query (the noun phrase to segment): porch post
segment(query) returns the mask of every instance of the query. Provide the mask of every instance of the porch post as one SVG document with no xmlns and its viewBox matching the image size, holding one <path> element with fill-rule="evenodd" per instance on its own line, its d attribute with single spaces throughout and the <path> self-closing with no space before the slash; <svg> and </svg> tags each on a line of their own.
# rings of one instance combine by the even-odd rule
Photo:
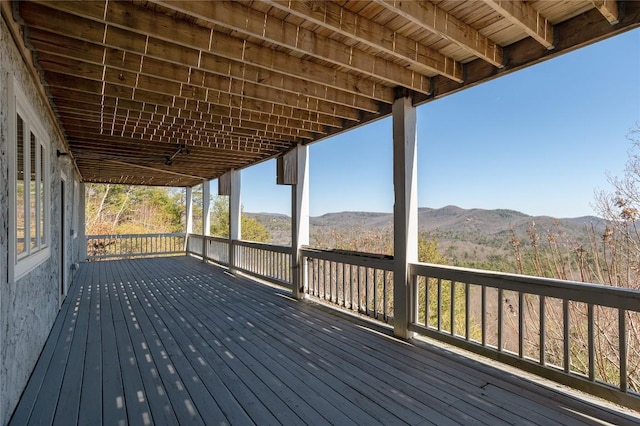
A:
<svg viewBox="0 0 640 426">
<path fill-rule="evenodd" d="M 292 296 L 297 299 L 303 298 L 305 294 L 305 290 L 307 269 L 301 255 L 300 250 L 302 246 L 309 244 L 309 197 L 308 146 L 304 145 L 299 145 L 294 149 L 296 158 L 296 183 L 292 185 L 291 200 L 292 198 L 292 266 L 291 264 L 293 290 Z"/>
<path fill-rule="evenodd" d="M 78 244 L 80 244 L 79 251 L 79 261 L 87 261 L 87 246 L 86 223 L 86 197 L 85 190 L 86 190 L 84 182 L 79 182 L 78 198 L 77 202 L 78 214 L 77 222 L 78 230 Z"/>
<path fill-rule="evenodd" d="M 412 98 L 404 97 L 395 100 L 392 107 L 393 123 L 393 161 L 395 201 L 394 206 L 394 316 L 393 323 L 395 335 L 402 338 L 410 338 L 411 334 L 408 329 L 409 322 L 413 319 L 412 311 L 414 303 L 411 299 L 411 279 L 408 269 L 409 263 L 416 262 L 418 257 L 417 196 L 417 148 L 416 111 L 412 104 Z"/>
<path fill-rule="evenodd" d="M 241 174 L 239 170 L 231 170 L 230 175 L 231 193 L 229 199 L 229 269 L 234 270 L 236 263 L 234 241 L 241 239 Z"/>
<path fill-rule="evenodd" d="M 210 235 L 210 182 L 206 180 L 201 184 L 203 185 L 202 194 L 202 210 L 203 214 L 202 227 L 203 231 L 202 246 L 202 258 L 203 262 L 206 262 L 207 256 L 206 248 L 207 246 L 207 241 L 206 237 Z"/>
<path fill-rule="evenodd" d="M 185 202 L 185 217 L 186 223 L 185 234 L 186 232 L 185 239 L 185 252 L 188 252 L 188 234 L 191 234 L 193 230 L 193 217 L 192 188 L 190 187 L 186 187 Z"/>
</svg>

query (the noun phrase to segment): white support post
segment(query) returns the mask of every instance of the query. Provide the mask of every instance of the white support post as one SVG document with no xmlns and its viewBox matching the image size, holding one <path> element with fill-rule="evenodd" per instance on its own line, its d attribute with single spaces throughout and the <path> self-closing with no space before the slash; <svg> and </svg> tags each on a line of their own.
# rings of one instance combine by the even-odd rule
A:
<svg viewBox="0 0 640 426">
<path fill-rule="evenodd" d="M 86 189 L 84 182 L 80 182 L 79 185 L 78 195 L 79 200 L 74 200 L 74 202 L 77 202 L 78 214 L 77 222 L 78 230 L 78 244 L 80 244 L 79 251 L 79 261 L 87 261 L 87 247 L 86 224 L 86 195 L 85 191 Z"/>
<path fill-rule="evenodd" d="M 191 234 L 193 231 L 193 206 L 192 187 L 186 187 L 185 204 L 186 227 L 185 232 L 186 233 L 185 238 L 185 252 L 187 252 L 188 246 L 188 234 Z"/>
<path fill-rule="evenodd" d="M 236 262 L 235 257 L 235 250 L 234 241 L 241 240 L 241 172 L 238 170 L 233 170 L 230 172 L 231 194 L 229 198 L 229 268 L 232 272 L 235 267 Z"/>
<path fill-rule="evenodd" d="M 413 336 L 408 328 L 410 321 L 414 320 L 415 301 L 412 300 L 412 284 L 408 267 L 409 263 L 418 261 L 417 186 L 417 144 L 416 111 L 412 104 L 411 98 L 405 97 L 395 100 L 392 107 L 393 123 L 393 160 L 395 200 L 394 209 L 394 314 L 393 324 L 395 335 L 402 338 L 409 338 Z"/>
<path fill-rule="evenodd" d="M 202 186 L 203 184 L 202 195 L 202 210 L 203 214 L 202 227 L 203 231 L 202 246 L 202 258 L 203 262 L 206 262 L 207 256 L 206 248 L 207 246 L 207 241 L 206 237 L 210 235 L 210 181 L 204 180 Z"/>
<path fill-rule="evenodd" d="M 299 145 L 295 148 L 296 164 L 296 184 L 292 185 L 291 197 L 292 201 L 292 277 L 293 289 L 292 296 L 297 299 L 304 299 L 305 291 L 307 269 L 300 253 L 301 247 L 309 244 L 309 196 L 308 147 L 305 145 Z"/>
</svg>

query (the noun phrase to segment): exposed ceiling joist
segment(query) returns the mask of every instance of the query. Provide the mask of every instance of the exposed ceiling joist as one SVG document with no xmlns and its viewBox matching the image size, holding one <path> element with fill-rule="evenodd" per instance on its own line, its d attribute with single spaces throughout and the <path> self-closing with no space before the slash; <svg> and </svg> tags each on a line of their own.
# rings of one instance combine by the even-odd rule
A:
<svg viewBox="0 0 640 426">
<path fill-rule="evenodd" d="M 375 112 L 379 110 L 378 103 L 374 100 L 363 96 L 332 88 L 300 78 L 289 77 L 267 70 L 214 56 L 210 54 L 203 54 L 198 68 L 167 61 L 163 58 L 152 58 L 148 57 L 143 60 L 142 55 L 134 52 L 113 48 L 106 50 L 100 44 L 84 41 L 80 42 L 54 33 L 35 29 L 30 35 L 31 43 L 41 52 L 51 53 L 67 59 L 77 59 L 100 66 L 108 65 L 110 68 L 153 76 L 197 87 L 205 88 L 206 78 L 218 78 L 244 82 L 251 85 L 264 87 L 294 94 L 303 94 L 311 98 L 333 104 Z M 71 47 L 81 45 L 80 49 Z M 234 78 L 228 76 L 242 76 Z"/>
<path fill-rule="evenodd" d="M 456 44 L 475 55 L 499 68 L 503 67 L 504 61 L 502 47 L 480 33 L 451 14 L 428 2 L 407 1 L 399 0 L 374 0 L 398 15 Z"/>
<path fill-rule="evenodd" d="M 411 68 L 420 72 L 437 73 L 458 82 L 463 82 L 462 69 L 462 64 L 432 48 L 428 47 L 397 32 L 392 31 L 377 23 L 341 7 L 336 3 L 326 1 L 266 0 L 270 5 L 346 36 L 377 50 L 393 56 L 409 64 Z"/>
<path fill-rule="evenodd" d="M 86 181 L 162 185 L 191 185 L 276 156 L 299 144 L 308 144 L 389 115 L 396 96 L 411 95 L 416 106 L 640 26 L 640 3 L 628 0 L 514 1 L 498 0 L 354 0 L 321 2 L 286 0 L 247 1 L 97 0 L 73 1 L 2 1 L 2 15 L 23 57 L 42 84 L 41 94 L 48 100 L 83 177 Z M 182 146 L 189 146 L 190 155 L 177 157 L 169 170 L 183 175 L 163 174 L 164 160 Z M 101 161 L 97 158 L 113 159 L 119 163 Z"/>
<path fill-rule="evenodd" d="M 553 27 L 547 19 L 538 12 L 530 5 L 523 0 L 482 0 L 508 20 L 520 27 L 530 36 L 535 39 L 548 49 L 554 49 L 554 34 Z"/>
<path fill-rule="evenodd" d="M 617 0 L 592 0 L 592 2 L 609 23 L 613 25 L 619 23 L 619 15 L 618 4 Z"/>
<path fill-rule="evenodd" d="M 374 81 L 361 78 L 342 70 L 311 62 L 222 33 L 188 24 L 141 7 L 136 9 L 136 19 L 131 19 L 129 10 L 131 6 L 120 2 L 109 2 L 107 11 L 97 16 L 97 11 L 84 8 L 86 2 L 74 2 L 42 1 L 21 9 L 21 13 L 26 20 L 38 22 L 35 28 L 58 34 L 60 28 L 72 28 L 65 34 L 79 41 L 86 41 L 184 65 L 194 67 L 207 63 L 208 55 L 212 55 L 210 62 L 214 62 L 220 57 L 237 63 L 249 65 L 260 69 L 306 80 L 358 96 L 367 97 L 375 101 L 391 104 L 394 98 L 393 89 Z M 47 20 L 39 20 L 39 16 L 48 16 Z M 108 21 L 102 18 L 106 12 Z"/>
<path fill-rule="evenodd" d="M 372 56 L 361 50 L 303 28 L 250 8 L 236 2 L 225 2 L 219 1 L 205 2 L 161 0 L 154 2 L 170 9 L 191 15 L 216 25 L 251 36 L 257 37 L 302 54 L 309 55 L 336 65 L 383 81 L 390 85 L 397 84 L 420 93 L 430 94 L 430 83 L 428 77 L 378 56 Z"/>
</svg>

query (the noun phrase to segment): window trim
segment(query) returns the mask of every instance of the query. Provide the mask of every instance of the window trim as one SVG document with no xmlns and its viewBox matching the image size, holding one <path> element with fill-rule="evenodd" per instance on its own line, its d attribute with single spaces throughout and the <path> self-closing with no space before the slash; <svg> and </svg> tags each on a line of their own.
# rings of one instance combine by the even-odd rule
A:
<svg viewBox="0 0 640 426">
<path fill-rule="evenodd" d="M 8 109 L 10 113 L 8 131 L 9 212 L 9 280 L 16 281 L 30 272 L 49 258 L 51 250 L 51 212 L 50 142 L 42 124 L 31 103 L 26 96 L 19 83 L 14 76 L 8 86 L 9 98 Z M 17 147 L 16 143 L 17 135 L 17 117 L 18 113 L 24 122 L 24 140 L 30 139 L 32 134 L 36 137 L 36 150 L 32 154 L 30 141 L 24 145 L 25 177 L 25 193 L 24 203 L 27 207 L 25 219 L 25 252 L 18 255 L 17 250 L 18 245 L 17 214 Z M 31 247 L 30 233 L 31 209 L 30 193 L 31 179 L 30 167 L 33 162 L 36 169 L 34 178 L 36 185 L 34 211 L 36 247 Z M 41 197 L 41 184 L 44 184 L 44 197 Z M 45 238 L 41 241 L 41 236 Z"/>
</svg>

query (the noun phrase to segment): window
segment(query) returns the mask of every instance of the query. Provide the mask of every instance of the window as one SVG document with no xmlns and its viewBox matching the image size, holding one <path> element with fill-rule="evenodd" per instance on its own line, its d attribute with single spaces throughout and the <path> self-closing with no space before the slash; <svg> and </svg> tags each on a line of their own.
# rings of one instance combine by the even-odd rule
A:
<svg viewBox="0 0 640 426">
<path fill-rule="evenodd" d="M 16 279 L 24 275 L 48 258 L 50 250 L 49 243 L 50 181 L 48 160 L 49 154 L 48 142 L 39 120 L 18 86 L 14 81 L 10 98 L 12 109 L 12 118 L 9 129 L 10 153 L 9 171 L 10 175 L 10 240 L 10 265 L 13 269 L 12 277 Z"/>
</svg>

